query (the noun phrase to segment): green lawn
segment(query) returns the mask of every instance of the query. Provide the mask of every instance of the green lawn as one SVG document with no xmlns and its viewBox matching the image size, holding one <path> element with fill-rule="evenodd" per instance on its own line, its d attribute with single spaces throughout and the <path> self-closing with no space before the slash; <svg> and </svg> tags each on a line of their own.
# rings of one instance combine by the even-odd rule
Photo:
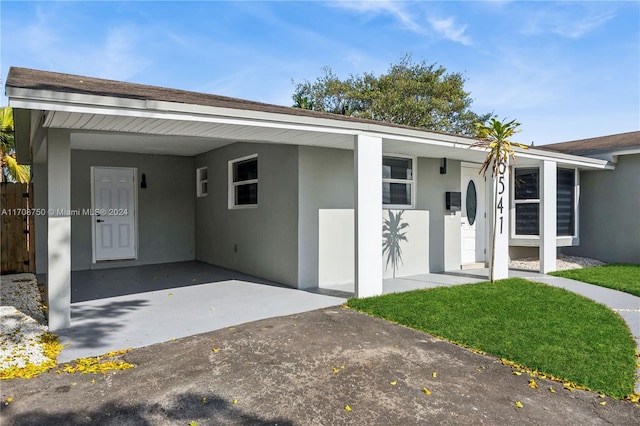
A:
<svg viewBox="0 0 640 426">
<path fill-rule="evenodd" d="M 610 265 L 563 271 L 557 271 L 550 274 L 553 275 L 576 280 L 629 293 L 640 297 L 640 265 L 634 264 L 614 264 Z"/>
<path fill-rule="evenodd" d="M 525 366 L 619 398 L 633 393 L 635 370 L 635 343 L 626 324 L 620 317 L 603 305 L 562 289 L 515 278 L 493 283 L 483 283 L 398 293 L 363 299 L 350 299 L 347 304 L 355 309 L 420 330 L 445 339 L 501 357 Z"/>
</svg>

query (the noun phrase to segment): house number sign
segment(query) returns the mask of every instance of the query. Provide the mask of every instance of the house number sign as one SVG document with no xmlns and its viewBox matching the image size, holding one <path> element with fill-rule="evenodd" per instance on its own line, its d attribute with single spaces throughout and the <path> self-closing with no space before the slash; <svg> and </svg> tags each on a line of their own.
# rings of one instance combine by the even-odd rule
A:
<svg viewBox="0 0 640 426">
<path fill-rule="evenodd" d="M 498 189 L 497 187 L 498 202 L 496 208 L 496 212 L 498 213 L 499 229 L 499 234 L 502 235 L 503 233 L 503 226 L 504 216 L 503 212 L 504 208 L 503 200 L 505 191 L 505 185 L 504 178 L 505 180 L 506 162 L 500 161 L 498 165 Z"/>
</svg>

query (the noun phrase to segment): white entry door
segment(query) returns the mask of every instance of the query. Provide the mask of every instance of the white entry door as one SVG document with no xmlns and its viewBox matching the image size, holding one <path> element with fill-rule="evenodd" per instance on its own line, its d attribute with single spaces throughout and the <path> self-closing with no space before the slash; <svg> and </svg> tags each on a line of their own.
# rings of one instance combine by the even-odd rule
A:
<svg viewBox="0 0 640 426">
<path fill-rule="evenodd" d="M 136 257 L 135 204 L 135 169 L 129 168 L 111 168 L 93 167 L 93 174 L 93 214 L 92 218 L 94 227 L 94 257 L 96 261 L 103 260 L 132 259 Z"/>
<path fill-rule="evenodd" d="M 461 263 L 466 264 L 476 263 L 485 261 L 485 242 L 486 210 L 485 205 L 486 197 L 484 177 L 478 173 L 481 165 L 463 166 L 461 168 L 461 201 L 462 225 L 461 235 L 462 239 L 461 244 L 462 248 Z"/>
</svg>

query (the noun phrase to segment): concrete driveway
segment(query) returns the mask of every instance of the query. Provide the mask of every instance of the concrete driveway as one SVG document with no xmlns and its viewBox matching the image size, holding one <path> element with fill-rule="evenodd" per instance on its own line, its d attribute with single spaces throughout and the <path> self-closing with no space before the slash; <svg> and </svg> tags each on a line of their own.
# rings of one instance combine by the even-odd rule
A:
<svg viewBox="0 0 640 426">
<path fill-rule="evenodd" d="M 97 356 L 113 350 L 141 347 L 262 319 L 293 314 L 342 304 L 346 299 L 302 291 L 282 286 L 272 282 L 199 262 L 178 263 L 103 270 L 83 271 L 74 272 L 72 276 L 72 328 L 57 332 L 62 343 L 67 345 L 58 358 L 59 363 L 82 357 Z"/>
</svg>

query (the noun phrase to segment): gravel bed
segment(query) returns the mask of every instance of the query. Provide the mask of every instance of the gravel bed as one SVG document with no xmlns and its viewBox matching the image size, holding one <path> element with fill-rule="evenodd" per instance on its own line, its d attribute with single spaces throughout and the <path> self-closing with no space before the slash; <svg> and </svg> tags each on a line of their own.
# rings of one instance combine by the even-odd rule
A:
<svg viewBox="0 0 640 426">
<path fill-rule="evenodd" d="M 33 274 L 17 274 L 0 276 L 0 370 L 12 367 L 22 368 L 27 364 L 40 365 L 47 360 L 43 352 L 43 346 L 40 342 L 40 336 L 48 331 L 44 314 L 40 308 L 41 296 L 38 290 L 38 284 Z"/>
<path fill-rule="evenodd" d="M 560 271 L 564 270 L 577 269 L 588 267 L 601 266 L 607 264 L 595 259 L 586 258 L 573 256 L 559 255 L 556 262 L 556 270 Z M 540 263 L 539 258 L 526 258 L 524 259 L 513 260 L 509 262 L 509 268 L 534 271 L 539 271 L 540 267 Z"/>
</svg>

